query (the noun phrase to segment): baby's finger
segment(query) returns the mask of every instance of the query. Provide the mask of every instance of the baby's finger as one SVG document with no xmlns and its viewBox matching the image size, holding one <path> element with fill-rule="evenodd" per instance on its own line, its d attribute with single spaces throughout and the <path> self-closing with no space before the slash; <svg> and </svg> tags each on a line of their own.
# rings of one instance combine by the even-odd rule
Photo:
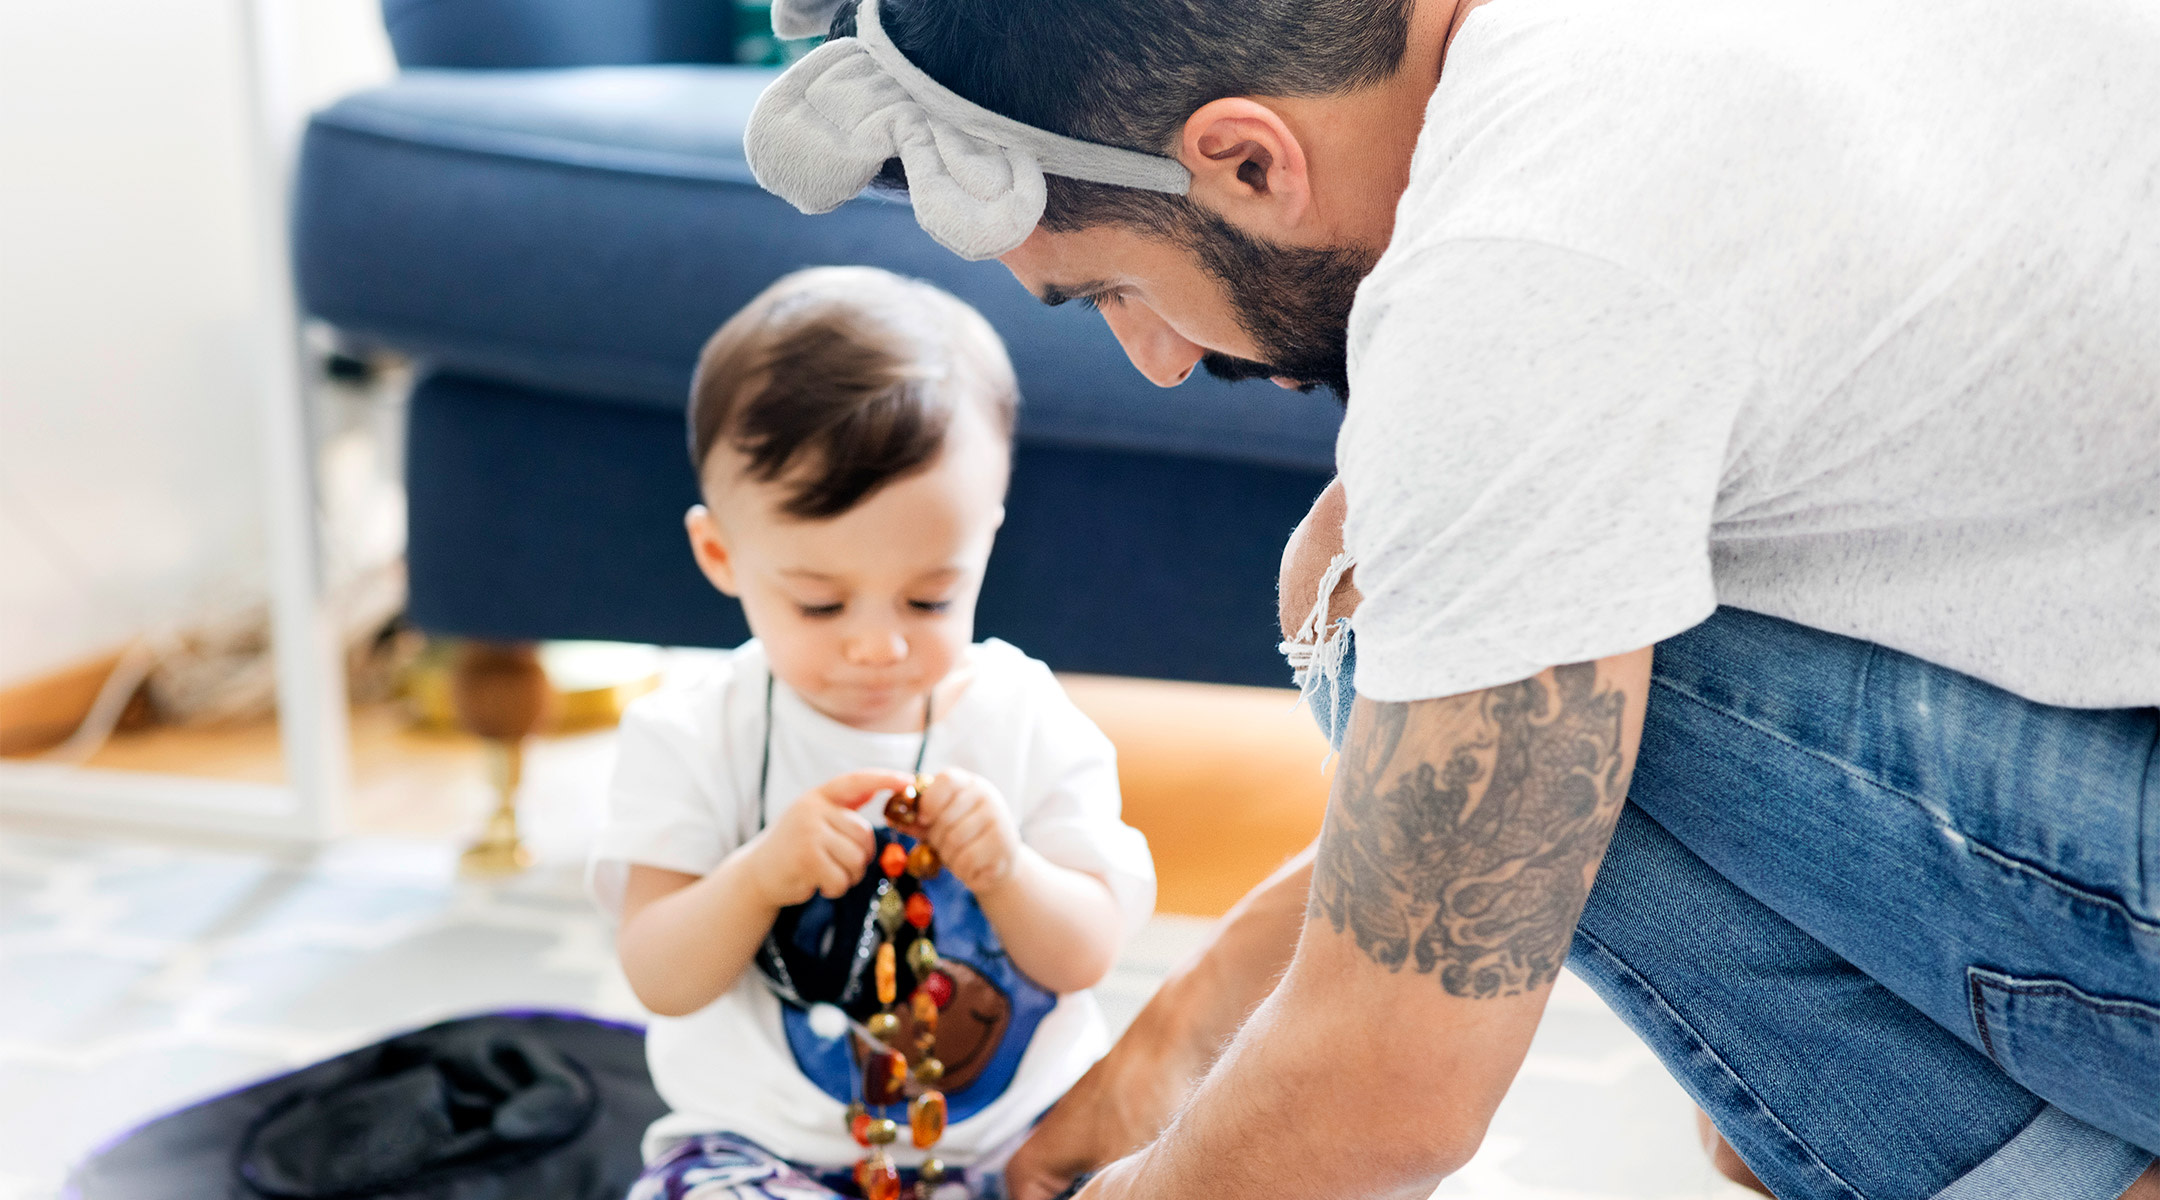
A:
<svg viewBox="0 0 2160 1200">
<path fill-rule="evenodd" d="M 897 772 L 885 770 L 859 770 L 842 775 L 826 782 L 812 793 L 831 803 L 851 810 L 858 809 L 875 799 L 882 793 L 900 791 L 912 782 L 911 777 Z"/>
<path fill-rule="evenodd" d="M 993 881 L 987 878 L 1001 860 L 995 845 L 977 841 L 964 848 L 955 858 L 948 860 L 948 864 L 954 875 L 971 888 Z"/>
<path fill-rule="evenodd" d="M 993 840 L 987 839 L 975 844 L 968 868 L 968 878 L 972 881 L 971 886 L 984 887 L 1001 881 L 1013 872 L 1015 859 L 1005 847 Z"/>
<path fill-rule="evenodd" d="M 820 837 L 820 852 L 848 871 L 851 881 L 861 876 L 873 858 L 876 848 L 874 836 L 858 838 L 854 832 L 846 829 L 828 829 Z"/>
<path fill-rule="evenodd" d="M 828 812 L 825 827 L 833 835 L 858 848 L 865 862 L 875 850 L 876 835 L 868 819 L 855 809 L 837 808 Z"/>
<path fill-rule="evenodd" d="M 973 788 L 955 788 L 946 795 L 944 802 L 933 819 L 925 819 L 926 828 L 935 831 L 947 830 L 965 824 L 981 811 L 986 800 L 985 793 Z"/>
<path fill-rule="evenodd" d="M 838 899 L 845 895 L 861 876 L 864 864 L 850 861 L 851 848 L 840 844 L 829 843 L 822 847 L 814 874 L 820 893 L 829 899 Z"/>
<path fill-rule="evenodd" d="M 940 832 L 939 840 L 935 844 L 940 853 L 949 858 L 964 855 L 969 848 L 984 840 L 996 840 L 988 836 L 993 832 L 995 816 L 986 809 L 978 809 Z"/>
</svg>

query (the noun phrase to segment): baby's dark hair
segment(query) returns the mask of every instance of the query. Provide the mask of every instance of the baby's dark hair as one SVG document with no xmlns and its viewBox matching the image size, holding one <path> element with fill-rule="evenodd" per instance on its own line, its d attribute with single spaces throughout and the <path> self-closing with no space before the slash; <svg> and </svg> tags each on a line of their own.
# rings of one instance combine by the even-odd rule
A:
<svg viewBox="0 0 2160 1200">
<path fill-rule="evenodd" d="M 980 314 L 955 297 L 927 283 L 868 267 L 825 267 L 796 271 L 775 282 L 723 325 L 703 349 L 693 383 L 688 415 L 691 457 L 702 486 L 713 450 L 724 444 L 741 455 L 744 474 L 759 482 L 784 483 L 783 513 L 801 519 L 825 519 L 847 512 L 884 486 L 929 468 L 940 452 L 957 404 L 982 403 L 1006 438 L 1012 435 L 1017 405 L 1017 385 L 1002 342 Z"/>
</svg>

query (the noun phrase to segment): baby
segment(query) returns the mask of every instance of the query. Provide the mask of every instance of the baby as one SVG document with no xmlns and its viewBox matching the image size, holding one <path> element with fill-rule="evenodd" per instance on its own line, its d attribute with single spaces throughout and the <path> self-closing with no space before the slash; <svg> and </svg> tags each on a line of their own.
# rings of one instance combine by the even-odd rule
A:
<svg viewBox="0 0 2160 1200">
<path fill-rule="evenodd" d="M 868 268 L 816 268 L 780 279 L 722 327 L 702 353 L 689 410 L 691 449 L 704 501 L 685 517 L 693 557 L 715 588 L 739 600 L 754 636 L 706 678 L 649 695 L 628 711 L 591 875 L 596 896 L 619 916 L 619 959 L 633 990 L 656 1015 L 647 1037 L 651 1075 L 671 1111 L 650 1128 L 635 1198 L 858 1195 L 852 1172 L 877 1117 L 899 1117 L 899 1140 L 886 1147 L 910 1190 L 958 1195 L 981 1189 L 983 1157 L 1016 1139 L 1108 1046 L 1091 992 L 1153 905 L 1154 877 L 1144 838 L 1122 823 L 1113 748 L 1040 663 L 996 639 L 971 644 L 975 602 L 1004 508 L 1017 393 L 1001 342 L 977 312 L 932 286 Z M 920 884 L 938 962 L 906 967 L 895 1026 L 863 979 L 878 939 L 874 899 L 880 851 L 922 841 L 945 868 Z M 910 1058 L 910 1093 L 941 1089 L 950 1123 L 929 1151 L 911 1145 L 904 1101 L 861 1113 L 866 1027 Z M 928 781 L 907 821 L 886 822 L 884 804 L 922 773 Z M 933 1066 L 908 1001 L 936 1003 Z"/>
</svg>

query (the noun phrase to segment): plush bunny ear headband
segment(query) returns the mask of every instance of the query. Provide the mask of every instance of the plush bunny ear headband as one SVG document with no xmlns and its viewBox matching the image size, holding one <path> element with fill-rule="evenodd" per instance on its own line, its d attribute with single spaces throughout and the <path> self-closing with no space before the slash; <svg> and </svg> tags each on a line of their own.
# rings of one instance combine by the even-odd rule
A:
<svg viewBox="0 0 2160 1200">
<path fill-rule="evenodd" d="M 882 31 L 877 0 L 860 0 L 854 36 L 826 41 L 788 69 L 761 95 L 745 131 L 745 153 L 758 183 L 808 213 L 827 213 L 862 192 L 888 159 L 899 158 L 905 167 L 910 197 L 918 222 L 939 243 L 971 261 L 995 257 L 1017 247 L 1037 225 L 1045 208 L 1045 174 L 1179 195 L 1187 193 L 1191 174 L 1175 159 L 1061 136 L 994 113 L 951 92 L 911 63 Z M 775 0 L 774 28 L 782 37 L 824 34 L 840 0 Z"/>
</svg>

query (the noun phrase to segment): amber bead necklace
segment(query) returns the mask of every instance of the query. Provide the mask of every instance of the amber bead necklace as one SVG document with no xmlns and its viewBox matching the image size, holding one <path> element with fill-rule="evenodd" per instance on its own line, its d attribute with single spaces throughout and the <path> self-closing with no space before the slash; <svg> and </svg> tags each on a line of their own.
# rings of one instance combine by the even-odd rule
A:
<svg viewBox="0 0 2160 1200">
<path fill-rule="evenodd" d="M 952 1001 L 954 989 L 950 976 L 938 970 L 939 959 L 929 932 L 935 910 L 929 894 L 919 888 L 903 902 L 897 884 L 903 873 L 921 884 L 942 872 L 941 860 L 927 842 L 919 840 L 910 851 L 889 841 L 877 859 L 881 878 L 873 908 L 882 937 L 876 951 L 874 977 L 879 1009 L 861 1027 L 865 1048 L 861 1101 L 848 1109 L 848 1131 L 868 1153 L 856 1166 L 856 1180 L 866 1200 L 898 1200 L 902 1189 L 899 1173 L 887 1148 L 899 1138 L 898 1122 L 882 1113 L 905 1098 L 912 1145 L 930 1151 L 943 1136 L 948 1106 L 940 1087 L 944 1067 L 934 1053 L 940 1011 Z M 899 1032 L 897 936 L 904 924 L 916 930 L 907 950 L 908 966 L 917 983 L 908 1000 L 917 1057 L 911 1066 L 907 1055 L 890 1044 Z M 919 772 L 907 788 L 886 803 L 887 822 L 912 825 L 930 777 Z M 947 1174 L 941 1160 L 930 1156 L 918 1168 L 918 1198 L 927 1200 Z"/>
<path fill-rule="evenodd" d="M 943 970 L 929 930 L 935 917 L 935 904 L 920 885 L 943 872 L 938 854 L 919 838 L 911 851 L 888 841 L 879 855 L 871 912 L 880 935 L 873 959 L 873 978 L 879 1009 L 862 1023 L 846 1022 L 863 1049 L 858 1099 L 846 1108 L 846 1130 L 867 1153 L 855 1166 L 855 1179 L 866 1200 L 899 1200 L 903 1185 L 889 1149 L 899 1138 L 899 1123 L 887 1114 L 905 1100 L 910 1139 L 915 1147 L 929 1152 L 943 1138 L 948 1104 L 939 1086 L 945 1069 L 935 1053 L 939 1014 L 953 1000 L 957 985 Z M 934 719 L 933 697 L 925 696 L 922 737 L 911 783 L 885 804 L 888 825 L 914 825 L 931 777 L 923 772 Z M 917 1054 L 914 1062 L 891 1044 L 898 1033 L 899 935 L 904 926 L 915 931 L 905 953 L 915 986 L 907 1000 Z M 764 826 L 763 807 L 770 767 L 774 680 L 768 675 L 765 735 L 759 782 L 759 828 Z M 939 1158 L 928 1157 L 917 1167 L 917 1200 L 927 1200 L 948 1174 Z M 780 977 L 767 980 L 782 1000 L 805 1009 L 811 1007 L 794 988 L 776 947 L 768 955 Z M 898 885 L 903 874 L 917 882 L 914 892 L 903 899 Z"/>
</svg>

